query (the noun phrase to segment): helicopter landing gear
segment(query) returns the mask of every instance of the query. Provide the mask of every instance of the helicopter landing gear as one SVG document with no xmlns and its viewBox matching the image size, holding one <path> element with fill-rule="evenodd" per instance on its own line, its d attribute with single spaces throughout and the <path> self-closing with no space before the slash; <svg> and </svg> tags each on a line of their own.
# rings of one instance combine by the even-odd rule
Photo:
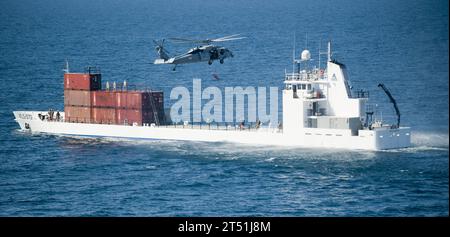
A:
<svg viewBox="0 0 450 237">
<path fill-rule="evenodd" d="M 224 62 L 224 60 L 222 58 L 220 61 L 220 64 L 223 64 Z"/>
<path fill-rule="evenodd" d="M 208 63 L 210 66 L 212 64 L 212 60 L 209 60 Z"/>
</svg>

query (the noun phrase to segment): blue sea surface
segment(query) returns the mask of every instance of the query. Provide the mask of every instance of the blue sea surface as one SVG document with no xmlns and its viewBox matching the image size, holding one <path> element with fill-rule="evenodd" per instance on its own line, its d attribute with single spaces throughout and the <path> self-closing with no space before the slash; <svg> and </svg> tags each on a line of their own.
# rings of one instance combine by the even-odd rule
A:
<svg viewBox="0 0 450 237">
<path fill-rule="evenodd" d="M 197 0 L 143 1 L 101 0 L 97 1 L 18 0 L 0 2 L 0 205 L 0 216 L 449 216 L 449 75 L 448 0 L 416 1 L 384 0 L 379 1 L 347 0 L 343 1 L 247 0 L 209 1 Z M 281 89 L 285 69 L 291 69 L 294 33 L 296 37 L 297 56 L 307 44 L 316 63 L 320 41 L 324 51 L 327 40 L 332 39 L 334 58 L 346 64 L 353 88 L 368 88 L 372 101 L 377 101 L 384 118 L 395 120 L 392 105 L 376 84 L 384 82 L 397 100 L 402 114 L 402 125 L 412 127 L 412 148 L 377 152 L 324 149 L 288 148 L 214 143 L 167 141 L 127 141 L 115 139 L 88 139 L 28 133 L 20 131 L 11 111 L 18 110 L 63 110 L 63 61 L 68 58 L 72 71 L 81 71 L 87 65 L 101 66 L 104 81 L 124 81 L 164 91 L 166 108 L 174 102 L 169 100 L 170 90 L 177 86 L 192 87 L 192 78 L 202 78 L 202 86 L 276 86 Z M 210 66 L 206 63 L 180 66 L 174 73 L 171 66 L 151 64 L 156 57 L 152 40 L 170 37 L 212 38 L 241 33 L 246 39 L 222 44 L 232 50 L 235 56 L 222 65 L 217 62 Z M 183 53 L 190 45 L 166 44 L 171 54 Z M 221 80 L 214 80 L 213 74 L 218 74 Z"/>
</svg>

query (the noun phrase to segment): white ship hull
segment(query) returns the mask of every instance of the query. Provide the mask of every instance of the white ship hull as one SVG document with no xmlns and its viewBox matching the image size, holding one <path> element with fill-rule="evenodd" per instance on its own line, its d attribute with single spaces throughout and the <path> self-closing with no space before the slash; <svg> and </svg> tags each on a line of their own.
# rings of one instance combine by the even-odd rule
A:
<svg viewBox="0 0 450 237">
<path fill-rule="evenodd" d="M 22 130 L 28 130 L 32 132 L 75 136 L 94 137 L 106 137 L 132 139 L 182 140 L 189 141 L 222 142 L 263 145 L 327 148 L 358 149 L 369 150 L 378 150 L 402 148 L 411 146 L 410 139 L 411 135 L 410 128 L 404 127 L 393 129 L 386 128 L 371 130 L 359 130 L 358 135 L 352 135 L 351 130 L 339 129 L 329 129 L 307 128 L 298 131 L 284 132 L 274 128 L 265 128 L 245 130 L 241 130 L 233 128 L 228 129 L 204 126 L 201 128 L 192 128 L 188 125 L 184 129 L 182 125 L 165 127 L 115 125 L 99 124 L 76 123 L 49 121 L 39 119 L 38 114 L 46 114 L 46 112 L 38 111 L 14 111 L 15 119 Z"/>
</svg>

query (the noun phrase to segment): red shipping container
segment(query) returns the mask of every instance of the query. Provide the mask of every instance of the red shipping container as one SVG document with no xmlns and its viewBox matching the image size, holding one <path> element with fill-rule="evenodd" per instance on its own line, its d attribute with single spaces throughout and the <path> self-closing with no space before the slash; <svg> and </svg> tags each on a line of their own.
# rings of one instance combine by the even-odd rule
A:
<svg viewBox="0 0 450 237">
<path fill-rule="evenodd" d="M 138 125 L 142 125 L 143 120 L 142 119 L 142 110 L 128 109 L 118 109 L 117 108 L 116 113 L 117 124 L 124 125 L 124 124 L 128 125 L 132 125 L 133 123 L 137 123 Z"/>
<path fill-rule="evenodd" d="M 148 109 L 141 110 L 135 109 L 118 109 L 117 108 L 116 113 L 117 124 L 123 125 L 124 124 L 131 125 L 134 123 L 138 123 L 136 124 L 141 125 L 144 123 L 149 123 L 147 124 L 156 123 L 155 120 L 152 110 Z"/>
<path fill-rule="evenodd" d="M 137 123 L 138 125 L 142 125 L 142 110 L 130 109 L 128 110 L 127 111 L 127 115 L 128 123 L 131 124 Z"/>
<path fill-rule="evenodd" d="M 126 91 L 116 91 L 115 95 L 116 97 L 116 108 L 126 108 L 127 106 L 127 94 L 130 92 Z"/>
<path fill-rule="evenodd" d="M 142 109 L 143 105 L 143 96 L 142 96 L 144 92 L 134 91 L 119 91 L 117 92 L 116 93 L 116 106 L 117 108 L 130 109 Z"/>
<path fill-rule="evenodd" d="M 79 106 L 84 106 L 88 107 L 91 106 L 91 92 L 89 91 L 75 90 L 64 90 L 64 105 Z"/>
<path fill-rule="evenodd" d="M 147 108 L 152 108 L 152 103 L 151 99 L 152 99 L 156 110 L 157 110 L 163 107 L 163 92 L 149 92 L 129 91 L 120 91 L 116 93 L 116 108 L 138 109 Z"/>
<path fill-rule="evenodd" d="M 142 109 L 143 107 L 143 105 L 142 92 L 128 92 L 126 98 L 126 104 L 125 108 L 130 109 Z"/>
<path fill-rule="evenodd" d="M 113 109 L 109 108 L 104 108 L 92 107 L 92 119 L 94 123 L 109 124 L 116 124 L 116 111 L 113 107 Z"/>
<path fill-rule="evenodd" d="M 148 124 L 152 123 L 156 123 L 154 118 L 153 116 L 153 112 L 144 110 L 139 110 L 129 109 L 131 110 L 126 110 L 126 113 L 127 119 L 122 121 L 124 122 L 125 121 L 129 124 L 138 123 L 136 124 L 141 125 L 144 123 L 148 123 Z"/>
<path fill-rule="evenodd" d="M 93 107 L 104 107 L 115 108 L 116 106 L 116 92 L 112 91 L 93 91 L 92 94 L 91 99 L 92 97 L 91 103 Z"/>
<path fill-rule="evenodd" d="M 129 119 L 132 123 L 137 121 L 138 125 L 142 125 L 144 123 L 149 123 L 147 124 L 156 123 L 154 115 L 152 111 L 153 110 L 148 109 L 140 110 L 135 110 L 131 109 L 133 110 L 128 110 L 128 113 Z M 159 121 L 160 122 L 161 122 L 160 118 Z"/>
<path fill-rule="evenodd" d="M 88 123 L 92 122 L 91 119 L 91 108 L 89 107 L 69 106 L 65 106 L 64 110 L 65 112 L 65 121 L 68 122 L 73 122 Z"/>
<path fill-rule="evenodd" d="M 101 74 L 95 74 L 75 73 L 65 73 L 64 76 L 64 89 L 75 90 L 100 90 L 101 88 Z"/>
<path fill-rule="evenodd" d="M 128 121 L 127 110 L 125 109 L 118 109 L 120 108 L 116 109 L 116 123 L 122 125 L 129 124 Z"/>
</svg>

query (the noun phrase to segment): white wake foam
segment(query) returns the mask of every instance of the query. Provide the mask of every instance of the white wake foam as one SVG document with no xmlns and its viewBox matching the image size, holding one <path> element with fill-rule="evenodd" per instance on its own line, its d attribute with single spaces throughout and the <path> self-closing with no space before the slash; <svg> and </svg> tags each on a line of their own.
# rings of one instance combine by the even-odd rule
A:
<svg viewBox="0 0 450 237">
<path fill-rule="evenodd" d="M 448 150 L 449 144 L 449 134 L 447 133 L 438 133 L 426 132 L 422 132 L 418 131 L 420 132 L 412 132 L 411 143 L 416 147 L 420 147 L 441 148 L 447 148 Z"/>
</svg>

